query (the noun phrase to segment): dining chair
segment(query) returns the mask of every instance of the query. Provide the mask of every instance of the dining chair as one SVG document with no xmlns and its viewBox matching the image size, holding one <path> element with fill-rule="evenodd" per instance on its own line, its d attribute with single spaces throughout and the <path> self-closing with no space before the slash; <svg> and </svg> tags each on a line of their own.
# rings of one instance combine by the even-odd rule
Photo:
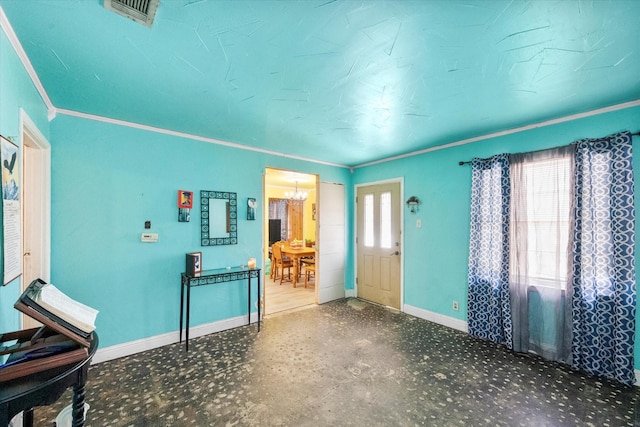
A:
<svg viewBox="0 0 640 427">
<path fill-rule="evenodd" d="M 316 256 L 313 255 L 309 256 L 303 257 L 299 259 L 299 266 L 298 271 L 301 275 L 303 271 L 305 266 L 310 265 L 315 265 L 315 257 Z"/>
<path fill-rule="evenodd" d="M 272 245 L 272 254 L 273 256 L 272 269 L 275 268 L 274 282 L 278 277 L 278 269 L 280 272 L 280 284 L 282 284 L 284 277 L 284 270 L 287 269 L 287 273 L 289 281 L 291 280 L 291 268 L 293 264 L 291 260 L 283 257 L 281 248 L 284 242 L 277 242 Z"/>
<path fill-rule="evenodd" d="M 314 280 L 315 281 L 315 263 L 307 263 L 309 264 L 304 264 L 303 268 L 304 280 L 304 287 L 307 288 L 308 283 L 310 279 L 311 274 L 313 274 Z M 315 287 L 315 282 L 314 284 Z"/>
</svg>

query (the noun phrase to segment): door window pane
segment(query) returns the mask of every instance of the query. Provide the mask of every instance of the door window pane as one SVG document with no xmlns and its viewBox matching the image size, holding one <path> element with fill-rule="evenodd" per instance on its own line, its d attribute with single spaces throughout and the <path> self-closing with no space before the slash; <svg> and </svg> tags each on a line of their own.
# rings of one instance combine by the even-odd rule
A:
<svg viewBox="0 0 640 427">
<path fill-rule="evenodd" d="M 392 248 L 391 237 L 391 192 L 385 192 L 380 194 L 380 248 Z"/>
<path fill-rule="evenodd" d="M 374 199 L 373 194 L 366 194 L 364 197 L 364 247 L 374 247 Z"/>
</svg>

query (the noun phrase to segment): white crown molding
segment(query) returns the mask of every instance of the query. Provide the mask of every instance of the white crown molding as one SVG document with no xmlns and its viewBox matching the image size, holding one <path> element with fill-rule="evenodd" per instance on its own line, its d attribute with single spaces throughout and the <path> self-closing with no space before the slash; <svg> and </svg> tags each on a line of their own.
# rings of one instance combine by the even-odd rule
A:
<svg viewBox="0 0 640 427">
<path fill-rule="evenodd" d="M 636 100 L 628 102 L 572 115 L 533 124 L 480 136 L 466 139 L 450 143 L 395 156 L 361 164 L 351 167 L 352 169 L 365 167 L 414 156 L 462 145 L 513 134 L 554 125 L 593 116 L 634 107 L 640 106 L 640 100 Z"/>
<path fill-rule="evenodd" d="M 220 140 L 171 130 L 115 119 L 64 109 L 56 109 L 57 113 L 70 116 L 112 124 L 127 127 L 189 139 L 245 150 L 251 151 L 308 162 L 343 168 L 348 168 L 348 166 L 340 164 L 322 161 L 310 158 L 303 157 L 265 149 Z"/>
<path fill-rule="evenodd" d="M 12 27 L 2 7 L 0 5 L 0 26 L 8 38 L 11 45 L 21 61 L 25 69 L 28 74 L 46 106 L 48 111 L 48 118 L 50 122 L 54 117 L 55 119 L 56 110 L 52 103 L 26 53 Z"/>
</svg>

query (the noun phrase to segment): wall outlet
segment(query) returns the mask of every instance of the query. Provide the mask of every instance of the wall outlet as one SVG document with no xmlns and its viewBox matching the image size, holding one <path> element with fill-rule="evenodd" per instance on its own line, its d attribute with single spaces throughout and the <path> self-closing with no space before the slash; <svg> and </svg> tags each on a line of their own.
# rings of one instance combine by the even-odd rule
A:
<svg viewBox="0 0 640 427">
<path fill-rule="evenodd" d="M 454 299 L 452 306 L 452 307 L 454 311 L 458 311 L 459 307 L 458 301 L 455 301 Z"/>
</svg>

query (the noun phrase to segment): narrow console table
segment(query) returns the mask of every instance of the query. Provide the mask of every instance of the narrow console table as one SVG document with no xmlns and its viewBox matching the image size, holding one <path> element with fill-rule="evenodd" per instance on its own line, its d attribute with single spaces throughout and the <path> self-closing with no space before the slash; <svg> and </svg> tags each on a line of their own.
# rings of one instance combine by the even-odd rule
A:
<svg viewBox="0 0 640 427">
<path fill-rule="evenodd" d="M 6 427 L 14 416 L 23 410 L 23 426 L 33 426 L 33 408 L 37 406 L 50 405 L 60 398 L 67 388 L 73 387 L 72 411 L 74 427 L 84 426 L 85 386 L 90 362 L 98 347 L 98 335 L 93 331 L 87 358 L 68 365 L 53 368 L 1 383 L 0 388 L 0 427 Z"/>
<path fill-rule="evenodd" d="M 181 289 L 180 312 L 180 342 L 182 342 L 183 319 L 185 313 L 184 309 L 185 302 L 184 297 L 186 288 L 186 323 L 185 327 L 186 335 L 185 344 L 186 351 L 188 351 L 189 333 L 190 300 L 191 288 L 199 286 L 216 284 L 225 282 L 247 280 L 248 294 L 248 324 L 250 324 L 251 308 L 251 278 L 257 278 L 257 289 L 258 299 L 260 299 L 260 285 L 261 277 L 260 273 L 261 269 L 257 268 L 250 269 L 246 267 L 238 266 L 237 267 L 213 269 L 203 271 L 194 275 L 181 274 Z M 257 305 L 258 317 L 258 331 L 260 331 L 261 305 L 259 300 Z"/>
</svg>

